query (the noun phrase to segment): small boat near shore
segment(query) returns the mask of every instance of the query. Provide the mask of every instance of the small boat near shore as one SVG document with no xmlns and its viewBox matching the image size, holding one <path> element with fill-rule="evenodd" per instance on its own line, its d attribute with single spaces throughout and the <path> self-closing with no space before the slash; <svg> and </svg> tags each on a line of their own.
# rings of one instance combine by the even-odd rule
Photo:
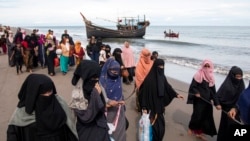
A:
<svg viewBox="0 0 250 141">
<path fill-rule="evenodd" d="M 128 17 L 118 18 L 116 27 L 118 28 L 116 29 L 112 29 L 100 26 L 98 26 L 94 24 L 90 21 L 86 19 L 84 15 L 81 13 L 80 13 L 82 17 L 85 24 L 86 30 L 87 38 L 89 38 L 92 36 L 104 38 L 141 38 L 145 35 L 146 31 L 146 28 L 149 26 L 150 22 L 146 20 L 145 19 L 145 15 L 143 20 L 139 19 L 139 16 L 138 18 L 132 17 Z"/>
<path fill-rule="evenodd" d="M 179 33 L 174 33 L 174 32 L 170 30 L 169 32 L 164 31 L 165 39 L 166 37 L 175 38 L 179 38 Z"/>
</svg>

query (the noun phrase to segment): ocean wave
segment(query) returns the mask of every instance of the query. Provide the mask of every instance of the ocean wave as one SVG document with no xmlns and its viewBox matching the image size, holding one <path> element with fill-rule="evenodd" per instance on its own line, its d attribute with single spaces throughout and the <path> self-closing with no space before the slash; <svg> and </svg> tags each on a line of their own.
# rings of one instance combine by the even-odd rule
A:
<svg viewBox="0 0 250 141">
<path fill-rule="evenodd" d="M 145 38 L 139 39 L 131 39 L 133 38 L 129 39 L 131 38 L 126 39 L 122 38 L 110 38 L 106 39 L 103 39 L 104 42 L 109 42 L 113 43 L 114 42 L 119 43 L 123 43 L 125 41 L 129 41 L 132 45 L 133 43 L 136 44 L 140 43 L 143 44 L 151 43 L 164 44 L 173 44 L 177 45 L 190 46 L 200 46 L 201 44 L 194 43 L 190 42 L 178 41 L 174 40 L 160 39 L 143 39 Z"/>
<path fill-rule="evenodd" d="M 202 60 L 195 59 L 191 58 L 184 57 L 170 56 L 162 56 L 160 57 L 166 61 L 164 62 L 176 64 L 182 66 L 194 69 L 199 69 L 200 67 L 200 63 L 201 65 Z M 226 75 L 227 75 L 229 71 L 231 68 L 231 66 L 225 66 L 218 64 L 214 64 L 214 72 L 219 74 Z M 250 80 L 250 71 L 243 71 L 243 78 L 247 80 Z"/>
</svg>

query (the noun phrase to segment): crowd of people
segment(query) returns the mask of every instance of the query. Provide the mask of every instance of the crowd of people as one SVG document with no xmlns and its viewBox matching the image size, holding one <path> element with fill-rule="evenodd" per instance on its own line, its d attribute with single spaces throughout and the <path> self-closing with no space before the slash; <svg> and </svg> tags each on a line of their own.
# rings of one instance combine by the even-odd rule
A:
<svg viewBox="0 0 250 141">
<path fill-rule="evenodd" d="M 168 81 L 164 73 L 165 65 L 164 59 L 161 60 L 157 51 L 152 52 L 145 47 L 141 50 L 138 62 L 135 62 L 134 52 L 128 41 L 125 41 L 123 47 L 113 49 L 108 45 L 103 44 L 102 39 L 97 37 L 91 37 L 85 50 L 82 46 L 80 41 L 74 42 L 72 37 L 65 30 L 59 43 L 53 33 L 52 29 L 48 31 L 47 35 L 39 34 L 36 28 L 31 35 L 27 35 L 23 39 L 23 33 L 19 27 L 11 43 L 11 53 L 9 56 L 10 61 L 9 66 L 16 65 L 17 74 L 22 73 L 22 61 L 24 61 L 27 72 L 32 72 L 32 69 L 40 65 L 48 68 L 48 75 L 55 76 L 55 58 L 58 58 L 60 62 L 60 69 L 63 75 L 67 75 L 68 67 L 76 65 L 72 78 L 72 85 L 76 85 L 82 80 L 82 89 L 84 98 L 88 101 L 84 109 L 73 109 L 76 120 L 69 113 L 70 109 L 63 99 L 57 94 L 55 86 L 51 78 L 43 74 L 30 74 L 23 83 L 18 95 L 19 100 L 17 108 L 10 121 L 7 131 L 7 141 L 15 141 L 21 138 L 25 141 L 36 141 L 40 137 L 44 141 L 72 141 L 77 140 L 110 141 L 108 140 L 122 141 L 126 141 L 126 131 L 128 124 L 125 114 L 126 110 L 122 83 L 129 85 L 134 84 L 136 93 L 137 109 L 141 114 L 145 112 L 149 114 L 149 118 L 152 126 L 152 141 L 162 141 L 165 133 L 165 107 L 169 105 L 174 98 L 185 99 L 182 95 L 176 92 Z M 250 86 L 246 89 L 243 79 L 243 71 L 238 66 L 233 66 L 229 72 L 225 80 L 216 92 L 215 80 L 213 72 L 214 66 L 212 61 L 208 59 L 204 59 L 199 70 L 194 75 L 188 93 L 187 104 L 193 104 L 193 110 L 188 127 L 188 134 L 193 135 L 202 140 L 206 140 L 205 135 L 213 136 L 217 134 L 217 141 L 227 140 L 231 125 L 239 124 L 238 121 L 249 124 L 250 94 L 249 92 Z M 221 110 L 221 118 L 218 133 L 216 129 L 213 116 L 213 104 L 217 110 Z M 121 72 L 125 69 L 128 71 L 128 76 L 123 76 Z M 90 59 L 83 59 L 84 55 L 88 55 Z M 38 79 L 42 81 L 34 81 Z"/>
</svg>

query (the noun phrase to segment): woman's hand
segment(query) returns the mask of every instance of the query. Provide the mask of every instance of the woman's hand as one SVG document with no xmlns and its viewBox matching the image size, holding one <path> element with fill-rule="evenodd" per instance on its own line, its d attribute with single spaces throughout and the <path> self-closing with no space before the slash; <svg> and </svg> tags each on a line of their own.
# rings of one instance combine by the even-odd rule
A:
<svg viewBox="0 0 250 141">
<path fill-rule="evenodd" d="M 222 109 L 221 105 L 217 105 L 216 108 L 217 110 L 221 110 Z"/>
<path fill-rule="evenodd" d="M 177 94 L 177 98 L 179 98 L 183 100 L 184 100 L 184 98 L 181 94 Z"/>
<path fill-rule="evenodd" d="M 97 90 L 100 95 L 101 93 L 101 88 L 98 82 L 95 84 L 95 87 Z"/>
<path fill-rule="evenodd" d="M 202 96 L 198 93 L 194 95 L 198 98 L 199 98 Z"/>
<path fill-rule="evenodd" d="M 236 108 L 232 108 L 228 113 L 228 115 L 230 118 L 235 119 L 236 113 L 237 113 L 237 109 Z"/>
</svg>

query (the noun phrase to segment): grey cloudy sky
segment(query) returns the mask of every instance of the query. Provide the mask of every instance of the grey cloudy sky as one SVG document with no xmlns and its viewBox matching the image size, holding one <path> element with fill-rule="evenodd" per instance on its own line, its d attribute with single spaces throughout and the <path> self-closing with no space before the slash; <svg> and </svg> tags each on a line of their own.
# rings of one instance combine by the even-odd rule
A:
<svg viewBox="0 0 250 141">
<path fill-rule="evenodd" d="M 97 24 L 113 25 L 114 23 L 106 21 L 102 19 L 107 19 L 111 21 L 116 21 L 118 16 L 134 16 L 134 17 L 146 15 L 146 19 L 150 20 L 151 26 L 166 25 L 180 26 L 184 25 L 191 26 L 195 26 L 199 25 L 204 26 L 250 26 L 250 0 L 176 0 L 104 0 L 0 0 L 0 23 L 5 25 L 18 26 L 59 26 L 63 25 L 67 26 L 76 25 L 82 25 L 83 23 L 82 19 L 79 13 L 82 12 L 86 18 Z"/>
</svg>

